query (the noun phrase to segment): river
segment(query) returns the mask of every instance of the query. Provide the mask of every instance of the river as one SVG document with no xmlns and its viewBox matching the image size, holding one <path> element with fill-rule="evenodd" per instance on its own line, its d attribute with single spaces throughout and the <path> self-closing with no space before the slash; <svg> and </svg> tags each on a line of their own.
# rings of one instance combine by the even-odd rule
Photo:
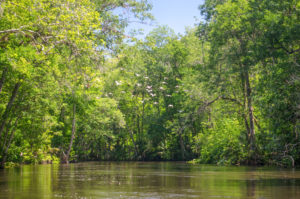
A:
<svg viewBox="0 0 300 199">
<path fill-rule="evenodd" d="M 181 162 L 87 162 L 67 165 L 27 165 L 17 168 L 12 168 L 0 170 L 0 198 L 26 199 L 43 198 L 143 198 L 151 199 L 162 198 L 221 198 L 264 199 L 274 198 L 283 199 L 293 199 L 300 198 L 300 170 L 292 169 L 283 169 L 260 167 L 223 167 L 204 165 L 191 165 Z"/>
</svg>

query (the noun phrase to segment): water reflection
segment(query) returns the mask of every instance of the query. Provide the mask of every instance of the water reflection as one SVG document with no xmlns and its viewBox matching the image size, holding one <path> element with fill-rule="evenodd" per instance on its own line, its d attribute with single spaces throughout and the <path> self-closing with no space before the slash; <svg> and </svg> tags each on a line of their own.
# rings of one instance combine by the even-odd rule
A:
<svg viewBox="0 0 300 199">
<path fill-rule="evenodd" d="M 0 198 L 99 198 L 244 198 L 248 199 L 257 198 L 298 198 L 300 195 L 300 171 L 294 170 L 247 167 L 221 167 L 202 165 L 190 165 L 180 162 L 88 162 L 84 163 L 65 165 L 48 165 L 24 166 L 20 168 L 5 169 L 0 171 Z"/>
</svg>

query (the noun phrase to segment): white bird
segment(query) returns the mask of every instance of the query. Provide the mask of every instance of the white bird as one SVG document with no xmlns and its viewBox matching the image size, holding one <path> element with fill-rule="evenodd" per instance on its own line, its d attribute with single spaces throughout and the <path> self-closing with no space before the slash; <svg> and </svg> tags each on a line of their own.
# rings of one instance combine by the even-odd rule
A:
<svg viewBox="0 0 300 199">
<path fill-rule="evenodd" d="M 120 81 L 115 81 L 116 85 L 118 86 L 122 84 L 122 82 Z"/>
<path fill-rule="evenodd" d="M 157 103 L 159 102 L 154 102 L 155 105 L 159 104 Z"/>
<path fill-rule="evenodd" d="M 163 87 L 159 87 L 160 90 L 164 90 L 164 88 Z"/>
<path fill-rule="evenodd" d="M 173 108 L 173 105 L 171 104 L 169 104 L 168 107 Z"/>
<path fill-rule="evenodd" d="M 172 96 L 168 94 L 165 96 L 170 97 Z"/>
<path fill-rule="evenodd" d="M 135 75 L 138 77 L 141 75 L 137 73 Z"/>
<path fill-rule="evenodd" d="M 140 87 L 142 85 L 139 83 L 137 83 L 137 86 Z"/>
</svg>

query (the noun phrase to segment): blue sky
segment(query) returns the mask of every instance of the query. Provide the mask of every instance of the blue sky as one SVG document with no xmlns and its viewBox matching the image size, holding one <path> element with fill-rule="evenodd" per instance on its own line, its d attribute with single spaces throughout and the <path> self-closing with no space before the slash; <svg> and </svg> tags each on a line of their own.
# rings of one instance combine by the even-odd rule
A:
<svg viewBox="0 0 300 199">
<path fill-rule="evenodd" d="M 153 29 L 157 25 L 167 25 L 175 31 L 175 33 L 185 33 L 185 26 L 193 26 L 198 21 L 194 18 L 200 18 L 200 12 L 198 9 L 199 5 L 203 3 L 203 0 L 150 0 L 153 6 L 153 8 L 151 12 L 154 16 L 156 20 L 149 25 L 143 25 L 134 23 L 130 25 L 129 29 L 135 28 L 140 28 L 144 29 L 145 33 L 147 33 Z"/>
</svg>

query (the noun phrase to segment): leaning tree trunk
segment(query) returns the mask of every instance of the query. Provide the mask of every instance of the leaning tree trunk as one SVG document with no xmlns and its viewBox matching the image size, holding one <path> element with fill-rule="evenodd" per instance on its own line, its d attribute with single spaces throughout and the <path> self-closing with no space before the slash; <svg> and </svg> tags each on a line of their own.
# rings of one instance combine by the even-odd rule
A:
<svg viewBox="0 0 300 199">
<path fill-rule="evenodd" d="M 1 120 L 2 118 L 0 126 L 0 139 L 2 135 L 2 133 L 3 131 L 7 120 L 10 112 L 12 108 L 14 100 L 15 100 L 19 89 L 21 85 L 21 82 L 17 82 L 19 83 L 16 83 L 10 99 L 3 114 Z"/>
<path fill-rule="evenodd" d="M 5 67 L 2 73 L 2 75 L 0 81 L 0 93 L 1 93 L 3 86 L 4 83 L 6 78 L 6 74 L 8 70 L 8 67 Z"/>
<path fill-rule="evenodd" d="M 18 117 L 15 122 L 9 139 L 6 148 L 5 146 L 5 150 L 3 150 L 2 155 L 2 160 L 0 166 L 0 168 L 4 168 L 5 162 L 6 164 L 7 155 L 8 155 L 7 153 L 9 149 L 13 139 L 14 135 L 15 132 L 17 128 L 17 124 L 20 117 Z"/>
<path fill-rule="evenodd" d="M 5 149 L 6 143 L 8 139 L 9 132 L 11 129 L 10 130 L 11 124 L 14 118 L 12 116 L 11 119 L 8 121 L 5 133 L 3 134 L 4 138 L 3 136 L 2 148 L 0 152 L 2 154 Z"/>
</svg>

